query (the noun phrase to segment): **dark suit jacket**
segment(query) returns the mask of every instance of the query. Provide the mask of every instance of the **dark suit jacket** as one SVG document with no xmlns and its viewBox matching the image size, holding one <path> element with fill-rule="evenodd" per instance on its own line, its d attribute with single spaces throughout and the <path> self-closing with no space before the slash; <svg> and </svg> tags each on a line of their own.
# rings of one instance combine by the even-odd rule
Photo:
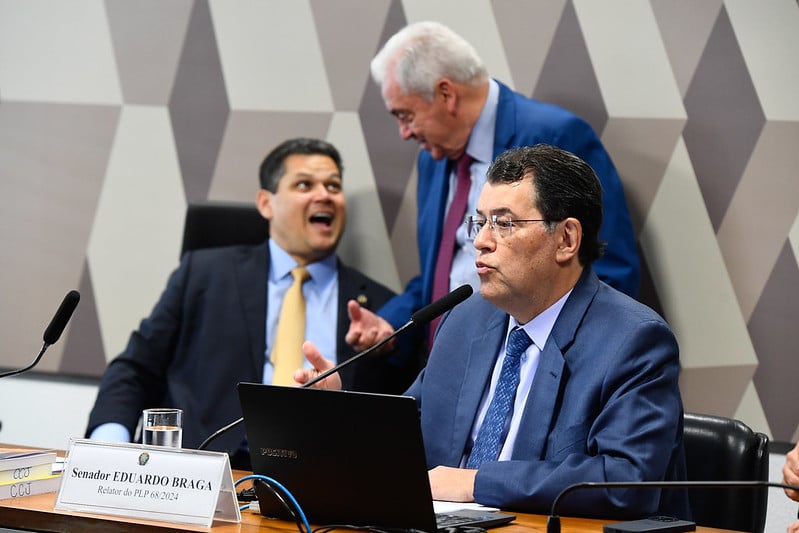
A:
<svg viewBox="0 0 799 533">
<path fill-rule="evenodd" d="M 132 334 L 126 350 L 110 363 L 102 379 L 97 399 L 89 419 L 87 435 L 98 425 L 108 422 L 122 423 L 133 435 L 143 408 L 160 406 L 177 407 L 184 409 L 183 445 L 188 448 L 195 448 L 214 431 L 242 416 L 236 386 L 240 381 L 261 383 L 265 358 L 265 329 L 269 259 L 268 243 L 260 245 L 205 249 L 186 253 L 151 314 Z M 419 367 L 408 365 L 399 368 L 394 360 L 384 356 L 364 359 L 346 368 L 342 373 L 345 388 L 365 391 L 402 392 L 416 375 Z M 355 352 L 343 341 L 350 322 L 345 308 L 347 300 L 355 298 L 376 309 L 394 294 L 391 290 L 339 262 L 338 361 L 350 358 Z M 209 448 L 235 452 L 245 439 L 242 425 L 213 441 Z"/>
<path fill-rule="evenodd" d="M 594 169 L 602 185 L 604 218 L 599 237 L 608 243 L 603 257 L 594 264 L 594 269 L 602 280 L 630 295 L 636 296 L 639 284 L 639 267 L 636 242 L 620 179 L 610 158 L 597 136 L 587 123 L 575 115 L 559 107 L 527 98 L 498 82 L 500 89 L 493 152 L 494 158 L 509 148 L 544 143 L 551 144 L 570 151 L 581 157 Z M 392 300 L 378 312 L 396 328 L 402 325 L 412 313 L 429 303 L 431 299 L 435 266 L 445 215 L 449 183 L 446 160 L 434 161 L 428 151 L 421 151 L 418 161 L 417 209 L 417 239 L 421 272 L 408 283 L 404 292 Z"/>
<path fill-rule="evenodd" d="M 477 502 L 506 509 L 548 514 L 557 494 L 572 483 L 590 481 L 684 480 L 683 411 L 678 384 L 679 363 L 677 342 L 666 323 L 652 310 L 606 285 L 588 269 L 577 284 L 563 307 L 544 348 L 525 408 L 511 460 L 485 463 L 477 473 L 474 495 Z M 459 465 L 507 328 L 508 315 L 476 294 L 442 318 L 426 368 L 407 392 L 419 400 L 428 467 Z M 558 511 L 565 515 L 585 515 L 607 518 L 634 518 L 661 514 L 690 519 L 685 491 L 633 490 L 580 490 L 564 498 Z"/>
</svg>

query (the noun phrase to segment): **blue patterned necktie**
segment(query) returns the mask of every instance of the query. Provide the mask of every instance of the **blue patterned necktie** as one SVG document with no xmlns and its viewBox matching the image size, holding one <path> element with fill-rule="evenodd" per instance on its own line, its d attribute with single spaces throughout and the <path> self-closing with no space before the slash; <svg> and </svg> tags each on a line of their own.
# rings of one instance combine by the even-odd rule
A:
<svg viewBox="0 0 799 533">
<path fill-rule="evenodd" d="M 520 364 L 521 356 L 533 342 L 522 328 L 514 328 L 510 333 L 507 344 L 505 357 L 495 391 L 466 465 L 470 469 L 475 469 L 485 462 L 497 460 L 500 448 L 500 442 L 508 415 L 510 411 L 520 379 Z"/>
</svg>

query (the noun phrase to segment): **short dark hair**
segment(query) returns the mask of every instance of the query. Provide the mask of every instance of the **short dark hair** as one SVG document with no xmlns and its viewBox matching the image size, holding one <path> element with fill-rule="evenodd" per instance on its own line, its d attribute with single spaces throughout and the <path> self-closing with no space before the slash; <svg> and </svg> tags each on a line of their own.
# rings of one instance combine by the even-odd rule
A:
<svg viewBox="0 0 799 533">
<path fill-rule="evenodd" d="M 548 230 L 552 232 L 556 223 L 569 217 L 575 218 L 581 222 L 583 234 L 578 256 L 580 263 L 584 266 L 588 266 L 603 255 L 604 244 L 599 239 L 599 231 L 602 221 L 602 192 L 601 185 L 593 169 L 584 161 L 570 152 L 556 147 L 544 144 L 511 149 L 499 155 L 490 166 L 487 172 L 487 183 L 514 183 L 531 176 L 536 197 L 535 202 L 536 207 L 546 221 Z"/>
<path fill-rule="evenodd" d="M 322 140 L 311 138 L 293 138 L 285 141 L 272 150 L 265 158 L 260 166 L 259 173 L 260 187 L 273 193 L 277 191 L 278 184 L 285 172 L 284 160 L 291 155 L 322 155 L 330 157 L 335 163 L 339 171 L 339 174 L 343 174 L 343 168 L 339 151 L 331 144 Z"/>
</svg>

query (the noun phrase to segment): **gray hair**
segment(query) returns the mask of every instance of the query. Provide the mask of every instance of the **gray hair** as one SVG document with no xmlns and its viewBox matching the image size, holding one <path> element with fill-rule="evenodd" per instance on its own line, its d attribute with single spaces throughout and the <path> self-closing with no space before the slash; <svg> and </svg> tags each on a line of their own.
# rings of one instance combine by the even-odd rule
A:
<svg viewBox="0 0 799 533">
<path fill-rule="evenodd" d="M 427 21 L 408 25 L 392 36 L 372 60 L 371 65 L 371 73 L 375 82 L 382 87 L 387 73 L 387 69 L 393 67 L 396 80 L 402 92 L 416 94 L 428 101 L 432 101 L 435 84 L 438 80 L 445 77 L 462 84 L 475 84 L 486 80 L 488 75 L 485 66 L 472 45 L 449 28 L 437 22 Z"/>
</svg>

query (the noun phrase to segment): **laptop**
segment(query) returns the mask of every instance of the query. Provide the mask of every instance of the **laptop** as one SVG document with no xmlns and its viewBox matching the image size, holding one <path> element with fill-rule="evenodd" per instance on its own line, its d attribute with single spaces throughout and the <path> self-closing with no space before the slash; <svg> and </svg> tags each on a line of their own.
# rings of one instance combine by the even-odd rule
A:
<svg viewBox="0 0 799 533">
<path fill-rule="evenodd" d="M 515 515 L 478 510 L 462 510 L 438 516 L 434 513 L 417 405 L 412 397 L 356 392 L 298 388 L 239 382 L 238 389 L 254 473 L 273 478 L 291 492 L 309 521 L 320 525 L 341 524 L 434 532 L 455 526 L 490 527 L 506 524 L 515 519 Z M 293 519 L 264 483 L 256 483 L 255 487 L 262 515 L 289 520 Z"/>
</svg>

